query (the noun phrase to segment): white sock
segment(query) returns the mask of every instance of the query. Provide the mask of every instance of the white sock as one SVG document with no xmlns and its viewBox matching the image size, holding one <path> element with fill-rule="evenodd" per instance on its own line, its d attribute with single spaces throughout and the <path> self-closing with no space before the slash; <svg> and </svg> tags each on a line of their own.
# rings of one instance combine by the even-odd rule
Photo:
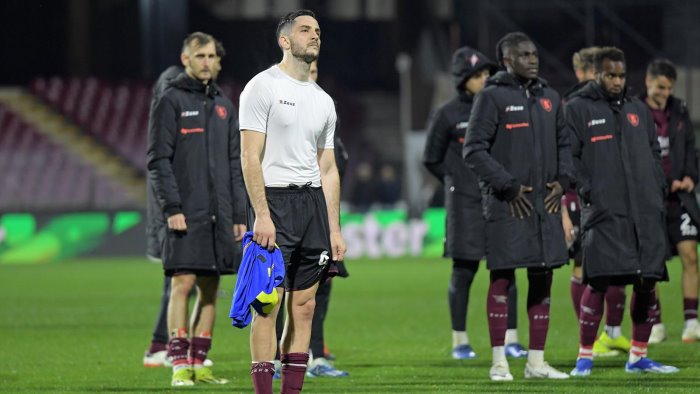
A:
<svg viewBox="0 0 700 394">
<path fill-rule="evenodd" d="M 493 365 L 495 365 L 501 363 L 506 363 L 507 365 L 507 361 L 505 353 L 505 347 L 503 346 L 494 346 L 492 349 L 492 361 Z"/>
<path fill-rule="evenodd" d="M 452 342 L 453 348 L 454 348 L 461 345 L 467 345 L 469 344 L 469 340 L 466 331 L 454 331 L 453 329 L 452 334 Z"/>
<path fill-rule="evenodd" d="M 637 342 L 633 342 L 629 354 L 629 363 L 634 363 L 640 360 L 641 358 L 646 357 L 648 348 L 646 342 L 640 346 Z"/>
<path fill-rule="evenodd" d="M 507 329 L 505 337 L 505 344 L 507 345 L 513 343 L 519 343 L 518 338 L 517 329 Z"/>
<path fill-rule="evenodd" d="M 528 364 L 533 367 L 537 367 L 541 366 L 544 362 L 544 351 L 542 350 L 534 350 L 530 349 L 528 352 Z"/>
<path fill-rule="evenodd" d="M 621 327 L 619 326 L 611 326 L 605 325 L 605 331 L 608 336 L 612 339 L 614 339 L 620 336 L 621 336 Z"/>
<path fill-rule="evenodd" d="M 687 329 L 687 328 L 697 326 L 699 323 L 697 318 L 692 318 L 687 320 L 686 320 L 684 324 L 684 328 Z"/>
</svg>

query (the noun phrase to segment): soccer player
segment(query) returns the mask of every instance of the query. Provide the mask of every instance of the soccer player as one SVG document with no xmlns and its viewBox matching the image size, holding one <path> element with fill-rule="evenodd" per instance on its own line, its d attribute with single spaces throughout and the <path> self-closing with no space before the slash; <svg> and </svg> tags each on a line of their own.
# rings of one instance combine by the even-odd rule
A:
<svg viewBox="0 0 700 394">
<path fill-rule="evenodd" d="M 670 242 L 679 256 L 682 264 L 682 280 L 683 306 L 685 322 L 682 337 L 682 342 L 694 342 L 700 339 L 700 326 L 698 322 L 698 260 L 697 245 L 700 214 L 694 192 L 698 179 L 698 160 L 695 144 L 695 135 L 686 104 L 672 94 L 677 75 L 675 66 L 669 60 L 655 59 L 648 65 L 646 73 L 646 93 L 640 97 L 651 110 L 661 151 L 661 158 L 667 185 L 670 191 L 665 201 L 667 230 Z M 661 321 L 661 310 L 659 307 L 659 322 L 653 327 L 648 343 L 660 343 L 665 337 L 665 329 Z"/>
<path fill-rule="evenodd" d="M 526 378 L 567 379 L 568 375 L 553 368 L 544 359 L 544 350 L 549 323 L 552 270 L 569 262 L 559 210 L 563 191 L 570 184 L 573 171 L 568 136 L 561 108 L 561 97 L 543 79 L 538 78 L 539 62 L 537 49 L 531 39 L 522 32 L 506 34 L 497 44 L 498 61 L 507 71 L 500 71 L 488 79 L 485 87 L 476 97 L 469 121 L 464 148 L 465 160 L 482 182 L 484 201 L 487 265 L 490 271 L 490 284 L 487 301 L 487 310 L 493 357 L 490 378 L 496 381 L 509 381 L 513 379 L 506 359 L 504 343 L 508 314 L 508 288 L 515 280 L 515 268 L 526 268 L 529 283 L 527 301 L 530 337 L 528 357 L 524 373 Z"/>
<path fill-rule="evenodd" d="M 148 149 L 148 176 L 163 217 L 167 223 L 161 251 L 165 275 L 172 278 L 167 318 L 170 335 L 168 347 L 173 366 L 172 386 L 190 386 L 198 382 L 221 384 L 229 381 L 215 377 L 210 369 L 203 365 L 210 347 L 215 314 L 215 304 L 221 270 L 232 264 L 236 239 L 240 239 L 245 229 L 244 189 L 239 158 L 239 136 L 232 102 L 224 97 L 213 80 L 212 66 L 217 57 L 215 39 L 208 34 L 197 32 L 189 35 L 184 41 L 181 58 L 185 71 L 173 79 L 168 87 L 153 106 L 149 122 Z M 194 285 L 197 289 L 197 304 L 201 306 L 201 311 L 192 331 L 188 330 L 187 316 L 189 295 Z"/>
<path fill-rule="evenodd" d="M 167 344 L 169 340 L 167 322 L 167 313 L 170 296 L 170 290 L 171 278 L 165 275 L 160 306 L 152 336 L 151 343 L 144 355 L 143 360 L 144 367 L 171 367 L 172 363 L 167 354 Z M 147 220 L 147 257 L 154 261 L 162 263 L 161 248 L 165 234 L 166 223 L 162 215 L 162 210 L 155 197 L 154 184 L 147 178 L 147 199 L 148 203 L 146 212 Z M 153 88 L 151 108 L 155 105 L 172 80 L 184 71 L 181 66 L 171 66 L 162 72 Z M 221 70 L 221 59 L 225 54 L 225 49 L 220 41 L 216 40 L 215 45 L 217 55 L 211 66 L 212 80 L 215 82 Z M 201 312 L 201 304 L 195 303 L 190 324 L 191 333 Z M 222 271 L 222 273 L 235 273 L 235 265 L 241 261 L 236 255 L 230 262 L 234 265 L 230 272 Z M 204 361 L 204 366 L 210 367 L 214 364 L 208 358 Z M 236 236 L 236 241 L 241 240 Z M 233 249 L 238 252 L 238 248 Z"/>
<path fill-rule="evenodd" d="M 452 358 L 457 359 L 471 359 L 477 357 L 467 336 L 466 325 L 470 289 L 481 259 L 485 254 L 484 222 L 481 204 L 481 193 L 476 175 L 468 168 L 462 157 L 462 147 L 474 97 L 481 90 L 496 65 L 478 51 L 469 47 L 462 47 L 455 52 L 452 59 L 452 76 L 458 95 L 437 109 L 429 122 L 427 139 L 423 157 L 423 164 L 444 186 L 446 206 L 446 235 L 444 255 L 453 259 L 453 266 L 448 293 L 448 299 L 452 328 Z M 525 357 L 527 353 L 517 340 L 517 290 L 514 282 L 509 289 L 508 306 L 508 329 L 506 333 L 506 354 L 512 357 Z"/>
<path fill-rule="evenodd" d="M 576 169 L 576 184 L 579 200 L 582 205 L 582 219 L 583 275 L 587 285 L 582 296 L 580 316 L 580 340 L 579 355 L 571 376 L 589 376 L 593 367 L 592 348 L 601 319 L 605 293 L 610 283 L 634 285 L 630 310 L 633 325 L 631 348 L 625 370 L 630 373 L 671 373 L 679 371 L 674 367 L 660 364 L 647 358 L 647 344 L 651 328 L 658 316 L 654 287 L 657 281 L 667 279 L 665 261 L 667 246 L 663 218 L 663 201 L 666 183 L 659 155 L 659 147 L 651 113 L 639 99 L 627 96 L 625 87 L 626 77 L 626 64 L 623 51 L 613 47 L 606 47 L 596 51 L 595 58 L 596 81 L 583 87 L 566 105 L 566 123 L 571 132 L 573 158 Z"/>
<path fill-rule="evenodd" d="M 310 64 L 319 56 L 321 30 L 313 12 L 301 9 L 281 17 L 277 30 L 277 42 L 283 53 L 282 62 L 256 75 L 242 91 L 240 111 L 241 159 L 245 182 L 255 218 L 253 228 L 255 242 L 270 249 L 277 243 L 286 263 L 285 292 L 287 317 L 281 343 L 282 393 L 297 393 L 301 391 L 309 356 L 308 351 L 316 291 L 320 282 L 326 279 L 331 261 L 342 261 L 346 250 L 339 223 L 339 177 L 335 162 L 333 143 L 336 116 L 333 99 L 309 78 Z M 269 315 L 254 315 L 251 330 L 252 379 L 256 393 L 272 393 L 273 361 L 276 348 L 275 322 L 279 305 Z"/>
<path fill-rule="evenodd" d="M 621 332 L 621 327 L 626 301 L 625 286 L 610 285 L 605 293 L 606 309 L 606 323 L 604 331 L 594 343 L 593 352 L 594 357 L 605 357 L 618 355 L 620 351 L 627 353 L 631 346 L 629 340 Z M 580 314 L 580 305 L 581 297 L 585 288 L 581 266 L 582 262 L 580 232 L 580 207 L 574 188 L 569 188 L 565 193 L 562 203 L 562 220 L 564 231 L 571 258 L 575 261 L 570 286 L 572 300 L 577 320 Z M 574 54 L 572 59 L 573 67 L 578 83 L 565 94 L 564 99 L 566 101 L 575 95 L 577 91 L 583 88 L 591 81 L 595 79 L 594 56 L 599 47 L 590 47 L 582 49 Z"/>
</svg>

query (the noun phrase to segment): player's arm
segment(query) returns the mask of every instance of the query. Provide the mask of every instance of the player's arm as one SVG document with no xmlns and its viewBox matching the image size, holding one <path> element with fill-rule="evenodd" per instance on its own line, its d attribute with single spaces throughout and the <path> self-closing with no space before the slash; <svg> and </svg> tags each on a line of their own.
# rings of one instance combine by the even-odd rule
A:
<svg viewBox="0 0 700 394">
<path fill-rule="evenodd" d="M 179 113 L 169 98 L 163 96 L 153 104 L 149 120 L 147 155 L 148 159 L 147 163 L 148 175 L 153 183 L 156 197 L 171 230 L 186 231 L 185 218 L 182 211 L 182 204 L 177 183 L 172 167 L 172 161 L 174 156 L 177 133 L 177 121 Z"/>
<path fill-rule="evenodd" d="M 240 134 L 241 142 L 241 164 L 243 177 L 250 201 L 255 213 L 255 222 L 253 228 L 254 233 L 253 240 L 263 247 L 270 250 L 274 248 L 276 237 L 276 230 L 271 218 L 270 212 L 266 197 L 264 180 L 262 172 L 262 164 L 264 145 L 265 147 L 266 134 L 264 133 L 243 129 Z"/>
<path fill-rule="evenodd" d="M 570 102 L 565 106 L 565 118 L 566 128 L 569 133 L 571 148 L 572 159 L 573 163 L 576 182 L 576 189 L 582 200 L 580 201 L 582 205 L 590 204 L 591 182 L 590 177 L 586 169 L 586 165 L 583 161 L 583 152 L 585 137 L 585 130 L 581 127 L 585 124 L 581 118 L 576 112 L 580 106 L 574 106 L 574 103 Z"/>
<path fill-rule="evenodd" d="M 682 121 L 684 126 L 685 136 L 685 148 L 686 152 L 685 157 L 684 170 L 683 175 L 689 179 L 682 180 L 685 182 L 687 191 L 692 192 L 699 179 L 698 166 L 698 157 L 697 150 L 695 146 L 695 135 L 693 125 L 691 120 L 685 103 L 682 103 L 683 107 L 683 112 Z"/>
<path fill-rule="evenodd" d="M 245 185 L 243 179 L 241 167 L 240 142 L 240 133 L 238 130 L 238 121 L 232 116 L 229 120 L 229 155 L 232 193 L 233 223 L 234 241 L 240 241 L 246 231 L 245 203 L 246 199 L 245 194 Z"/>
<path fill-rule="evenodd" d="M 334 150 L 319 148 L 317 155 L 320 171 L 322 188 L 324 195 L 327 207 L 330 231 L 330 235 L 333 261 L 343 261 L 346 250 L 346 246 L 341 233 L 340 224 L 340 181 L 338 171 L 336 166 Z"/>
<path fill-rule="evenodd" d="M 446 152 L 449 144 L 448 135 L 450 126 L 445 117 L 443 109 L 438 109 L 432 116 L 428 128 L 428 133 L 426 139 L 426 143 L 423 156 L 423 164 L 429 172 L 437 178 L 440 182 L 444 182 L 444 177 L 446 173 L 444 162 Z"/>
</svg>

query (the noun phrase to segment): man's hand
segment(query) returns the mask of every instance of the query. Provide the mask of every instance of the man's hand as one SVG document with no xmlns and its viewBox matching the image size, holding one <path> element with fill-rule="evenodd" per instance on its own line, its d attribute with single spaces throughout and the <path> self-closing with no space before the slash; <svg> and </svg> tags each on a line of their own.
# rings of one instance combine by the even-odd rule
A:
<svg viewBox="0 0 700 394">
<path fill-rule="evenodd" d="M 695 188 L 695 185 L 693 181 L 690 177 L 686 176 L 685 176 L 681 182 L 680 189 L 685 191 L 688 192 L 693 192 Z"/>
<path fill-rule="evenodd" d="M 330 235 L 332 254 L 332 259 L 335 261 L 343 261 L 347 248 L 341 232 L 331 232 Z"/>
<path fill-rule="evenodd" d="M 677 191 L 682 189 L 683 188 L 683 184 L 681 181 L 677 180 L 673 180 L 670 188 L 670 192 L 672 193 L 677 192 Z"/>
<path fill-rule="evenodd" d="M 522 219 L 529 217 L 532 211 L 533 207 L 531 203 L 524 194 L 529 193 L 533 191 L 533 187 L 521 185 L 520 190 L 518 194 L 513 200 L 509 201 L 509 205 L 512 216 Z"/>
<path fill-rule="evenodd" d="M 254 234 L 253 237 L 253 241 L 270 251 L 274 250 L 276 238 L 276 229 L 269 215 L 256 216 L 253 229 Z"/>
<path fill-rule="evenodd" d="M 566 240 L 567 247 L 571 247 L 574 242 L 576 238 L 574 230 L 574 227 L 567 209 L 565 208 L 561 210 L 562 216 L 562 224 L 565 237 L 565 242 Z"/>
<path fill-rule="evenodd" d="M 561 204 L 561 198 L 563 194 L 563 189 L 559 182 L 555 180 L 555 182 L 546 183 L 546 187 L 550 190 L 549 194 L 545 197 L 545 207 L 548 213 L 555 213 L 559 212 Z"/>
<path fill-rule="evenodd" d="M 174 231 L 186 231 L 187 227 L 184 214 L 179 213 L 171 216 L 167 218 L 168 228 Z"/>
<path fill-rule="evenodd" d="M 245 224 L 235 224 L 234 223 L 233 228 L 234 241 L 241 241 L 247 229 Z"/>
</svg>

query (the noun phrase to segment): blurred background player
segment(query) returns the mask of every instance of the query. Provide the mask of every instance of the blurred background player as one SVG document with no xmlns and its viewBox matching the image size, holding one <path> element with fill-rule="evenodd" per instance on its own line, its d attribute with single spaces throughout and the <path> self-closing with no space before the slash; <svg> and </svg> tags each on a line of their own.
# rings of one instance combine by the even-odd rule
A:
<svg viewBox="0 0 700 394">
<path fill-rule="evenodd" d="M 167 354 L 168 331 L 167 322 L 167 313 L 170 296 L 171 277 L 165 275 L 160 305 L 153 332 L 150 346 L 146 351 L 143 358 L 144 367 L 171 367 L 172 363 Z M 165 235 L 166 224 L 162 214 L 162 209 L 155 198 L 154 185 L 147 178 L 147 200 L 148 204 L 146 212 L 147 216 L 147 257 L 153 261 L 162 262 L 160 249 Z M 151 104 L 152 108 L 173 79 L 185 70 L 180 66 L 171 66 L 162 72 L 153 87 Z M 216 56 L 211 66 L 212 81 L 216 81 L 221 70 L 221 60 L 226 54 L 223 44 L 215 39 Z M 190 331 L 193 330 L 201 311 L 201 304 L 196 302 L 192 312 Z M 240 248 L 234 248 L 236 255 L 231 261 L 231 272 L 222 271 L 222 274 L 229 273 L 236 274 L 237 266 L 240 262 L 238 255 Z M 212 367 L 213 363 L 208 357 L 203 364 L 208 367 Z M 195 288 L 190 295 L 196 295 Z"/>
<path fill-rule="evenodd" d="M 479 51 L 469 47 L 463 47 L 454 52 L 451 71 L 458 95 L 437 109 L 429 122 L 423 164 L 444 186 L 446 212 L 446 232 L 444 256 L 453 259 L 453 267 L 448 292 L 448 298 L 452 328 L 452 358 L 457 359 L 475 359 L 476 354 L 470 344 L 466 329 L 470 289 L 481 260 L 485 254 L 485 233 L 482 209 L 482 198 L 477 177 L 468 167 L 462 157 L 462 149 L 474 97 L 484 86 L 486 80 L 497 67 Z M 517 291 L 514 281 L 508 292 L 508 329 L 506 333 L 506 355 L 513 357 L 525 357 L 527 353 L 517 340 Z"/>
<path fill-rule="evenodd" d="M 172 357 L 173 373 L 171 384 L 175 386 L 191 386 L 197 382 L 224 384 L 229 380 L 214 377 L 210 368 L 203 365 L 210 347 L 216 311 L 215 308 L 220 272 L 233 264 L 235 241 L 239 241 L 245 231 L 244 191 L 239 156 L 239 135 L 232 102 L 224 97 L 212 79 L 212 67 L 217 57 L 215 39 L 207 34 L 196 32 L 186 37 L 180 58 L 186 70 L 173 79 L 154 105 L 149 121 L 148 148 L 148 175 L 167 226 L 161 254 L 166 277 L 171 276 L 171 291 L 167 316 L 170 339 L 168 345 L 168 356 Z M 191 332 L 188 328 L 187 317 L 189 295 L 194 285 L 197 289 L 197 303 L 201 309 Z"/>
<path fill-rule="evenodd" d="M 625 286 L 610 285 L 605 293 L 606 309 L 606 324 L 603 332 L 596 340 L 593 347 L 593 356 L 598 357 L 616 356 L 621 352 L 627 353 L 630 348 L 630 342 L 620 331 L 626 303 L 626 297 Z M 579 317 L 581 297 L 585 288 L 581 266 L 582 262 L 580 232 L 580 208 L 574 187 L 567 189 L 562 201 L 562 221 L 564 228 L 564 232 L 571 257 L 574 261 L 571 283 L 571 296 L 577 321 Z M 564 100 L 568 101 L 578 91 L 595 79 L 594 56 L 599 47 L 589 47 L 582 49 L 574 54 L 572 59 L 573 67 L 578 83 L 571 88 L 564 96 Z"/>
<path fill-rule="evenodd" d="M 489 377 L 496 382 L 513 380 L 506 357 L 504 344 L 508 313 L 508 288 L 515 280 L 515 268 L 526 268 L 529 283 L 527 301 L 530 337 L 530 344 L 524 373 L 525 378 L 566 379 L 568 375 L 555 369 L 544 360 L 544 351 L 550 318 L 550 299 L 553 269 L 569 262 L 559 210 L 564 189 L 569 187 L 573 171 L 567 131 L 564 124 L 560 95 L 538 76 L 539 60 L 536 46 L 526 34 L 518 32 L 505 35 L 497 44 L 498 61 L 507 71 L 500 71 L 488 79 L 485 87 L 476 97 L 469 121 L 464 150 L 464 158 L 483 184 L 487 263 L 490 272 L 490 283 L 487 299 L 487 312 L 493 356 Z"/>
<path fill-rule="evenodd" d="M 629 373 L 678 373 L 678 368 L 661 364 L 647 358 L 647 344 L 651 329 L 658 316 L 657 304 L 654 288 L 657 281 L 667 279 L 665 260 L 667 248 L 663 217 L 663 197 L 666 187 L 653 120 L 649 111 L 641 101 L 626 94 L 626 64 L 624 53 L 615 47 L 600 48 L 595 55 L 596 80 L 578 91 L 566 104 L 566 122 L 571 131 L 573 159 L 576 167 L 576 187 L 582 205 L 583 273 L 587 285 L 581 298 L 579 355 L 571 375 L 581 377 L 590 376 L 593 366 L 593 344 L 602 317 L 605 293 L 610 283 L 633 284 L 633 292 L 630 310 L 633 325 L 631 347 L 625 369 Z"/>
<path fill-rule="evenodd" d="M 680 258 L 682 265 L 681 279 L 683 296 L 684 326 L 682 337 L 682 342 L 694 342 L 700 339 L 700 326 L 698 322 L 698 261 L 697 244 L 700 215 L 694 191 L 698 178 L 698 159 L 695 144 L 695 135 L 686 104 L 672 94 L 677 75 L 675 66 L 667 59 L 655 59 L 648 66 L 646 72 L 646 93 L 640 97 L 651 110 L 661 151 L 661 158 L 669 192 L 665 201 L 667 230 L 672 249 Z M 653 327 L 648 343 L 659 343 L 665 339 L 665 328 L 661 320 L 661 307 L 659 302 L 659 322 Z"/>
</svg>

